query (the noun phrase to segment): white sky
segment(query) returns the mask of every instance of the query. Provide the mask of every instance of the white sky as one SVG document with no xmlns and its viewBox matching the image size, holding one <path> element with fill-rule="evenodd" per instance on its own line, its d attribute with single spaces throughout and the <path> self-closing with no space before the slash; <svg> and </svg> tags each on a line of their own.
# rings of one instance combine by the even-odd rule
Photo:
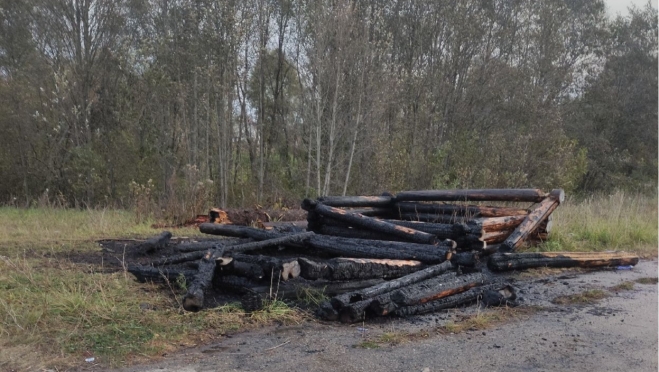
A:
<svg viewBox="0 0 659 372">
<path fill-rule="evenodd" d="M 623 16 L 627 16 L 628 14 L 627 8 L 634 4 L 636 7 L 643 8 L 647 4 L 648 0 L 605 0 L 607 11 L 610 17 L 615 18 L 619 14 Z M 658 0 L 649 0 L 654 8 L 657 9 L 658 5 Z"/>
</svg>

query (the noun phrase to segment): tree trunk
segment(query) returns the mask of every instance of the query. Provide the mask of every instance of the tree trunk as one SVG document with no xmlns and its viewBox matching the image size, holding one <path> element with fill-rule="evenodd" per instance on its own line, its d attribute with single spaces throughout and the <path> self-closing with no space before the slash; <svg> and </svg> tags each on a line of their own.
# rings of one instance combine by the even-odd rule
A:
<svg viewBox="0 0 659 372">
<path fill-rule="evenodd" d="M 495 271 L 520 270 L 529 268 L 544 267 L 555 267 L 559 268 L 580 267 L 605 267 L 635 265 L 639 262 L 639 257 L 633 254 L 624 252 L 615 252 L 611 253 L 603 252 L 543 252 L 541 253 L 496 253 L 490 256 L 488 262 L 488 269 Z"/>
<path fill-rule="evenodd" d="M 401 192 L 395 196 L 395 202 L 408 201 L 504 201 L 527 202 L 540 202 L 548 195 L 541 190 L 537 189 L 467 189 L 465 190 L 434 190 L 412 191 Z"/>
</svg>

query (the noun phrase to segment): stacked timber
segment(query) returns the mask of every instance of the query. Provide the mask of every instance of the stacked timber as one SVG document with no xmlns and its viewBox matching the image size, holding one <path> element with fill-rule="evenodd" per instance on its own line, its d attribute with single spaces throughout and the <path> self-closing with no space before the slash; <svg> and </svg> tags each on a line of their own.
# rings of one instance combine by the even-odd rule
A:
<svg viewBox="0 0 659 372">
<path fill-rule="evenodd" d="M 296 300 L 312 291 L 322 292 L 328 298 L 315 311 L 320 318 L 351 323 L 374 317 L 417 315 L 476 302 L 494 306 L 515 304 L 515 289 L 496 279 L 497 272 L 538 267 L 599 267 L 637 264 L 638 257 L 621 252 L 609 253 L 517 253 L 526 244 L 546 239 L 552 227 L 551 214 L 565 198 L 562 189 L 548 193 L 534 189 L 482 190 L 439 190 L 402 192 L 396 195 L 333 197 L 303 200 L 302 207 L 307 213 L 307 232 L 293 225 L 285 232 L 219 223 L 204 223 L 199 226 L 201 232 L 222 238 L 177 244 L 171 250 L 171 233 L 165 232 L 136 246 L 140 254 L 156 256 L 141 265 L 129 265 L 128 269 L 139 281 L 185 281 L 187 290 L 180 302 L 186 311 L 199 311 L 208 305 L 208 293 L 215 290 L 239 295 L 245 311 L 260 309 L 264 301 L 277 299 Z M 475 204 L 486 201 L 501 202 L 534 203 L 530 206 L 496 206 Z"/>
<path fill-rule="evenodd" d="M 548 193 L 538 189 L 475 189 L 471 190 L 441 190 L 407 191 L 395 195 L 335 197 L 322 197 L 315 200 L 305 199 L 301 207 L 307 211 L 307 229 L 318 234 L 355 238 L 413 242 L 423 244 L 433 244 L 450 239 L 459 251 L 477 250 L 486 255 L 498 251 L 507 252 L 516 251 L 526 243 L 533 243 L 547 239 L 552 226 L 551 214 L 564 199 L 564 192 L 560 188 Z M 467 202 L 487 202 L 532 203 L 530 207 L 480 205 Z"/>
</svg>

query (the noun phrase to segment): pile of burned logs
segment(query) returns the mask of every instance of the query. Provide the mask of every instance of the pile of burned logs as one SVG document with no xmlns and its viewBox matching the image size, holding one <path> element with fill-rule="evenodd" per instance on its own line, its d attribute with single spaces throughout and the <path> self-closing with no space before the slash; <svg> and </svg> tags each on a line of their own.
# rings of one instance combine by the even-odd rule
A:
<svg viewBox="0 0 659 372">
<path fill-rule="evenodd" d="M 551 213 L 565 200 L 562 189 L 546 193 L 536 189 L 490 189 L 486 190 L 442 190 L 402 192 L 396 195 L 340 197 L 327 197 L 303 200 L 302 207 L 307 213 L 307 232 L 295 224 L 278 231 L 215 223 L 200 224 L 200 232 L 225 238 L 172 244 L 168 231 L 137 246 L 146 255 L 157 255 L 167 247 L 174 253 L 155 258 L 146 264 L 129 266 L 128 270 L 141 281 L 178 280 L 185 277 L 187 292 L 181 302 L 184 310 L 197 311 L 205 307 L 205 298 L 211 290 L 238 293 L 245 311 L 259 310 L 264 301 L 276 299 L 293 300 L 319 293 L 328 300 L 319 304 L 316 314 L 324 319 L 357 322 L 369 317 L 390 315 L 405 316 L 431 312 L 475 302 L 491 306 L 515 304 L 515 289 L 496 272 L 540 267 L 598 267 L 636 265 L 639 257 L 622 252 L 601 253 L 559 252 L 532 253 L 518 251 L 527 243 L 546 239 L 551 229 Z M 485 201 L 534 203 L 533 207 L 489 206 L 472 204 Z"/>
</svg>

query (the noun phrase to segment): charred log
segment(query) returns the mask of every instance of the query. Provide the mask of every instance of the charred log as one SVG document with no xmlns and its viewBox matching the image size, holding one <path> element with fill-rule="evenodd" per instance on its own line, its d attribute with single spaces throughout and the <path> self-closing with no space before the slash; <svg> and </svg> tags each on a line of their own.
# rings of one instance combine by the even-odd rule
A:
<svg viewBox="0 0 659 372">
<path fill-rule="evenodd" d="M 528 202 L 540 202 L 548 195 L 539 189 L 472 189 L 470 190 L 434 190 L 412 191 L 407 191 L 399 193 L 395 196 L 395 202 L 410 201 L 505 201 Z"/>
<path fill-rule="evenodd" d="M 554 267 L 558 268 L 581 267 L 591 268 L 594 267 L 603 267 L 635 265 L 639 262 L 639 256 L 624 252 L 615 252 L 611 253 L 605 252 L 543 252 L 541 253 L 497 253 L 490 256 L 488 262 L 488 269 L 495 271 L 517 270 L 540 267 Z"/>
<path fill-rule="evenodd" d="M 165 231 L 157 236 L 150 238 L 138 245 L 137 249 L 141 251 L 146 254 L 151 254 L 157 251 L 166 247 L 170 240 L 172 236 L 171 232 Z"/>
<path fill-rule="evenodd" d="M 315 261 L 304 258 L 298 259 L 301 270 L 301 276 L 306 279 L 347 280 L 379 278 L 388 279 L 400 277 L 417 271 L 424 268 L 424 265 L 418 261 L 391 260 L 373 259 L 338 258 L 325 261 Z"/>
</svg>

